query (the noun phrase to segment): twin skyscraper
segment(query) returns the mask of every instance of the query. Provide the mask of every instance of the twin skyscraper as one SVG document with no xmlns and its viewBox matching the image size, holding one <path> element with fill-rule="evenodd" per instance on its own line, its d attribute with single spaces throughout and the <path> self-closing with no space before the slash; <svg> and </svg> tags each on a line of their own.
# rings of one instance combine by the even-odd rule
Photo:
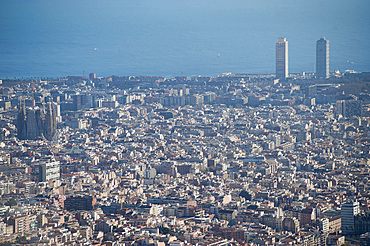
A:
<svg viewBox="0 0 370 246">
<path fill-rule="evenodd" d="M 326 40 L 324 36 L 316 42 L 316 78 L 329 78 L 329 40 Z M 276 77 L 283 80 L 287 78 L 289 74 L 288 73 L 288 41 L 284 38 L 278 38 L 278 40 L 276 43 Z"/>
</svg>

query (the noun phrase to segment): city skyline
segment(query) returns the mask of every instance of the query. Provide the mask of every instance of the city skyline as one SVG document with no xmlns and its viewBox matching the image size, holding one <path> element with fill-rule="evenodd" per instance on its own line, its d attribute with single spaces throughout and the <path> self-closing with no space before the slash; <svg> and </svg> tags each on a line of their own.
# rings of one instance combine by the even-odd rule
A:
<svg viewBox="0 0 370 246">
<path fill-rule="evenodd" d="M 0 2 L 0 160 L 0 246 L 18 245 L 183 246 L 312 246 L 367 245 L 370 240 L 370 55 L 370 22 L 369 16 L 370 0 L 303 1 L 209 0 L 150 0 L 130 1 L 70 0 L 58 1 L 40 0 L 31 2 L 5 1 Z"/>
<path fill-rule="evenodd" d="M 225 74 L 213 77 L 178 77 L 171 79 L 155 76 L 114 76 L 106 78 L 90 72 L 89 78 L 78 76 L 42 81 L 25 80 L 17 81 L 4 80 L 0 88 L 0 194 L 0 238 L 5 242 L 24 242 L 28 245 L 53 244 L 91 244 L 108 246 L 114 243 L 137 245 L 166 246 L 226 245 L 237 246 L 261 242 L 276 242 L 282 245 L 303 244 L 308 246 L 321 245 L 340 245 L 362 237 L 364 241 L 370 239 L 362 234 L 370 231 L 369 168 L 370 96 L 370 73 L 350 74 L 337 74 L 327 81 L 317 78 L 292 75 L 288 81 L 276 79 L 274 75 L 253 75 Z"/>
</svg>

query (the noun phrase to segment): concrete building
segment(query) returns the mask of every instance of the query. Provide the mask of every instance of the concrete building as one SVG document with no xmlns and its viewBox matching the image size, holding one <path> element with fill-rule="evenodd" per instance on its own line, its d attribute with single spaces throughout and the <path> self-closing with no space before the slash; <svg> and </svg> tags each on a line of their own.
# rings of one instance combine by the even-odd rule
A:
<svg viewBox="0 0 370 246">
<path fill-rule="evenodd" d="M 300 224 L 298 219 L 293 217 L 294 218 L 285 218 L 282 223 L 283 230 L 286 231 L 290 231 L 295 233 L 299 231 L 300 229 Z"/>
<path fill-rule="evenodd" d="M 340 232 L 341 230 L 341 216 L 339 215 L 337 216 L 336 216 L 329 218 L 329 233 L 333 233 Z"/>
<path fill-rule="evenodd" d="M 9 110 L 11 107 L 11 102 L 9 101 L 0 101 L 0 108 L 3 108 L 3 110 Z"/>
<path fill-rule="evenodd" d="M 55 180 L 60 178 L 60 165 L 59 161 L 54 161 L 47 163 L 43 163 L 39 165 L 39 181 L 41 182 L 45 182 L 51 180 Z"/>
<path fill-rule="evenodd" d="M 330 245 L 337 246 L 344 245 L 345 241 L 345 236 L 341 235 L 329 235 L 327 239 L 327 245 L 328 245 L 332 246 Z"/>
<path fill-rule="evenodd" d="M 91 80 L 95 80 L 96 78 L 96 74 L 94 73 L 90 73 L 89 76 L 90 81 Z"/>
<path fill-rule="evenodd" d="M 77 111 L 78 110 L 84 109 L 89 107 L 90 105 L 88 103 L 88 96 L 84 94 L 75 94 L 77 95 L 72 95 L 73 103 L 73 109 Z"/>
<path fill-rule="evenodd" d="M 358 100 L 339 100 L 336 102 L 336 106 L 337 114 L 347 118 L 354 116 L 362 117 L 362 101 Z"/>
<path fill-rule="evenodd" d="M 316 46 L 316 77 L 321 78 L 328 78 L 329 76 L 329 40 L 326 40 L 324 36 L 317 41 Z"/>
<path fill-rule="evenodd" d="M 276 44 L 276 77 L 283 80 L 287 78 L 288 76 L 288 40 L 287 42 L 286 38 L 278 38 L 278 40 Z"/>
<path fill-rule="evenodd" d="M 155 168 L 147 168 L 149 169 L 145 169 L 144 173 L 144 177 L 147 179 L 154 179 L 157 173 Z"/>
<path fill-rule="evenodd" d="M 365 213 L 367 214 L 359 214 L 356 216 L 355 217 L 354 222 L 354 226 L 355 234 L 358 235 L 365 233 L 370 232 L 370 213 Z"/>
<path fill-rule="evenodd" d="M 300 225 L 303 226 L 307 225 L 310 226 L 312 225 L 312 223 L 314 211 L 312 208 L 305 208 L 307 209 L 303 209 L 300 213 Z"/>
<path fill-rule="evenodd" d="M 355 201 L 349 201 L 341 205 L 341 224 L 342 234 L 346 235 L 355 233 L 355 227 L 354 229 L 355 221 L 355 216 L 360 213 L 359 202 Z"/>
<path fill-rule="evenodd" d="M 319 227 L 322 232 L 326 234 L 329 233 L 329 219 L 327 218 L 321 218 L 317 221 L 319 221 Z"/>
<path fill-rule="evenodd" d="M 219 219 L 222 220 L 230 221 L 234 219 L 236 217 L 237 213 L 237 211 L 235 210 L 220 210 L 218 214 Z"/>
<path fill-rule="evenodd" d="M 24 234 L 36 229 L 37 225 L 36 215 L 19 215 L 21 216 L 16 216 L 12 218 L 10 218 L 9 223 L 11 225 L 13 225 L 13 233 L 18 234 L 24 235 Z"/>
<path fill-rule="evenodd" d="M 67 197 L 65 201 L 64 202 L 64 209 L 69 210 L 67 211 L 86 210 L 93 210 L 96 203 L 96 198 L 91 196 L 70 196 L 72 197 Z"/>
</svg>

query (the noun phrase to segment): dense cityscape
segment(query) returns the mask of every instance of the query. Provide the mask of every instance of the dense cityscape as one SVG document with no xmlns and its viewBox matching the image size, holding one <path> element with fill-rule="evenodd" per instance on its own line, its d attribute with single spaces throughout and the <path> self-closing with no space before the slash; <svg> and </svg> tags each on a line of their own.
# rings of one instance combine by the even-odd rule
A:
<svg viewBox="0 0 370 246">
<path fill-rule="evenodd" d="M 2 79 L 0 90 L 0 245 L 149 245 L 153 246 L 226 245 L 370 245 L 370 73 L 350 71 L 329 73 L 329 41 L 323 38 L 316 42 L 316 73 L 288 73 L 288 40 L 280 37 L 276 44 L 276 74 L 237 74 L 227 73 L 216 76 L 182 76 L 171 78 L 156 76 L 121 76 L 99 77 L 93 72 L 86 76 L 71 76 L 59 78 Z"/>
</svg>

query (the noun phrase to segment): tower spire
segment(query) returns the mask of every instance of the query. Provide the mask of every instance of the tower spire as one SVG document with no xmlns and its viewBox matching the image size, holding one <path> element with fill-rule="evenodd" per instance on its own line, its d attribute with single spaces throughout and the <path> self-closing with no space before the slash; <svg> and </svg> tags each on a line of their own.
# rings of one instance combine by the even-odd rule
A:
<svg viewBox="0 0 370 246">
<path fill-rule="evenodd" d="M 34 83 L 33 78 L 31 83 L 32 95 L 32 106 L 35 106 L 35 102 L 34 91 Z"/>
<path fill-rule="evenodd" d="M 45 90 L 43 87 L 43 98 L 42 102 L 43 108 L 43 113 L 45 113 Z"/>
</svg>

